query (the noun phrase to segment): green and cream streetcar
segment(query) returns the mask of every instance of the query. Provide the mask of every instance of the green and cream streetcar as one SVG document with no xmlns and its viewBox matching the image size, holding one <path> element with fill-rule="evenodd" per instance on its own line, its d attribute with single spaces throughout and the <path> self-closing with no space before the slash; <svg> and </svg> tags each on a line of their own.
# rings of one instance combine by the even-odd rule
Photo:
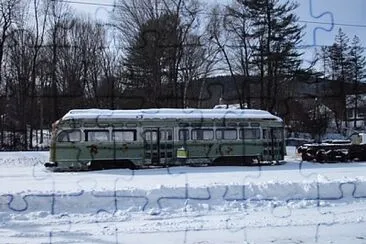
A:
<svg viewBox="0 0 366 244">
<path fill-rule="evenodd" d="M 246 165 L 254 163 L 271 162 L 277 162 L 283 160 L 285 155 L 284 130 L 284 124 L 282 120 L 266 111 L 250 109 L 224 108 L 217 106 L 213 109 L 152 109 L 130 110 L 84 109 L 77 109 L 71 110 L 53 125 L 52 141 L 50 151 L 50 162 L 46 163 L 46 167 L 55 170 L 79 170 L 113 168 L 136 168 L 152 166 L 213 165 Z"/>
</svg>

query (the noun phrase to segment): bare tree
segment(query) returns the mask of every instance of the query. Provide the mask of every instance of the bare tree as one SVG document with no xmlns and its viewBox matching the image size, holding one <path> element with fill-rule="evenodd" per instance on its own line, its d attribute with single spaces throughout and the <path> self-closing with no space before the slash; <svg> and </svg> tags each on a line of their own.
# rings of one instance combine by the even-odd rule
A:
<svg viewBox="0 0 366 244">
<path fill-rule="evenodd" d="M 33 33 L 25 29 L 18 29 L 13 31 L 11 36 L 8 37 L 8 53 L 6 60 L 8 64 L 7 73 L 7 78 L 9 82 L 9 86 L 15 91 L 9 99 L 9 104 L 11 106 L 11 116 L 18 119 L 19 125 L 16 129 L 20 131 L 23 137 L 22 149 L 27 149 L 29 140 L 28 135 L 28 127 L 31 121 L 29 119 L 32 115 L 29 104 L 30 102 L 31 84 L 32 62 L 32 57 L 33 53 L 32 44 L 34 37 Z"/>
<path fill-rule="evenodd" d="M 207 27 L 209 32 L 211 36 L 211 40 L 218 48 L 220 52 L 229 71 L 230 75 L 234 82 L 238 100 L 241 108 L 243 108 L 243 96 L 241 90 L 239 86 L 239 82 L 237 78 L 237 73 L 235 72 L 235 68 L 231 59 L 230 58 L 230 51 L 228 47 L 229 40 L 226 37 L 223 26 L 224 20 L 223 15 L 224 17 L 223 11 L 218 5 L 212 9 L 211 18 Z"/>
<path fill-rule="evenodd" d="M 216 46 L 212 45 L 212 42 L 208 41 L 209 37 L 205 32 L 202 36 L 195 36 L 193 35 L 188 38 L 188 40 L 192 45 L 185 47 L 182 57 L 180 66 L 179 79 L 184 85 L 183 96 L 183 107 L 195 106 L 201 107 L 202 96 L 204 91 L 206 78 L 213 74 L 216 65 L 219 61 L 218 56 L 218 50 Z M 197 105 L 195 104 L 189 103 L 189 88 L 193 82 L 202 82 L 198 96 L 198 101 Z"/>
<path fill-rule="evenodd" d="M 119 63 L 119 58 L 118 51 L 110 46 L 109 46 L 101 49 L 101 56 L 100 54 L 101 62 L 101 70 L 102 68 L 101 77 L 101 85 L 105 84 L 106 89 L 102 90 L 108 101 L 105 101 L 105 107 L 112 109 L 118 108 L 120 102 L 119 98 L 121 97 L 123 90 L 123 86 L 119 83 L 121 83 L 121 77 L 118 77 Z"/>
<path fill-rule="evenodd" d="M 47 0 L 33 0 L 33 8 L 34 24 L 32 30 L 35 36 L 34 38 L 33 47 L 32 73 L 31 74 L 31 107 L 30 107 L 32 115 L 37 115 L 39 111 L 39 117 L 40 138 L 39 143 L 43 145 L 43 124 L 44 120 L 43 115 L 43 103 L 42 94 L 38 93 L 39 91 L 43 89 L 43 78 L 39 75 L 40 59 L 40 53 L 43 46 L 45 37 L 47 16 L 49 12 L 50 6 L 50 2 Z M 31 123 L 30 134 L 29 147 L 32 148 L 33 138 L 33 126 L 38 127 Z M 39 110 L 36 105 L 39 104 Z M 34 121 L 38 121 L 35 118 Z M 38 142 L 38 135 L 37 139 Z"/>
<path fill-rule="evenodd" d="M 0 2 L 0 105 L 1 127 L 1 141 L 3 145 L 4 140 L 4 136 L 5 118 L 9 117 L 8 113 L 7 106 L 9 103 L 8 99 L 9 95 L 12 95 L 9 86 L 10 81 L 5 80 L 6 73 L 7 72 L 3 70 L 9 65 L 4 60 L 6 55 L 7 49 L 7 41 L 12 32 L 16 27 L 18 19 L 18 14 L 20 10 L 21 0 L 4 0 Z"/>
<path fill-rule="evenodd" d="M 254 74 L 252 65 L 253 53 L 254 46 L 257 44 L 257 40 L 253 36 L 253 22 L 251 18 L 247 4 L 242 0 L 237 0 L 230 5 L 226 7 L 224 22 L 224 27 L 226 32 L 229 39 L 229 46 L 232 57 L 231 59 L 237 73 L 237 74 L 244 78 L 241 83 L 240 92 L 243 97 L 243 102 L 245 101 L 248 107 L 251 107 L 251 93 L 249 81 L 249 77 Z"/>
<path fill-rule="evenodd" d="M 8 38 L 12 28 L 14 29 L 17 21 L 17 17 L 19 14 L 21 1 L 19 0 L 4 0 L 0 2 L 0 87 L 2 86 L 3 74 L 3 62 L 5 45 L 7 38 Z"/>
<path fill-rule="evenodd" d="M 52 91 L 52 95 L 48 96 L 53 100 L 51 101 L 52 107 L 51 109 L 52 113 L 52 121 L 56 121 L 61 116 L 60 110 L 61 110 L 59 102 L 59 87 L 62 80 L 59 76 L 58 66 L 60 61 L 59 56 L 60 49 L 67 47 L 67 36 L 68 32 L 73 25 L 72 16 L 72 12 L 68 5 L 62 2 L 56 1 L 51 1 L 50 11 L 49 18 L 47 22 L 49 24 L 48 33 L 48 42 L 47 46 L 49 46 L 50 66 L 50 75 L 48 85 Z"/>
<path fill-rule="evenodd" d="M 9 103 L 9 95 L 12 95 L 11 87 L 9 87 L 10 81 L 6 79 L 6 71 L 3 69 L 6 69 L 8 65 L 4 60 L 7 52 L 7 42 L 14 29 L 15 29 L 19 18 L 19 13 L 21 10 L 21 0 L 4 0 L 0 2 L 0 103 L 1 129 L 1 141 L 3 145 L 4 139 L 4 126 L 5 118 L 9 117 L 8 112 L 7 106 Z"/>
</svg>

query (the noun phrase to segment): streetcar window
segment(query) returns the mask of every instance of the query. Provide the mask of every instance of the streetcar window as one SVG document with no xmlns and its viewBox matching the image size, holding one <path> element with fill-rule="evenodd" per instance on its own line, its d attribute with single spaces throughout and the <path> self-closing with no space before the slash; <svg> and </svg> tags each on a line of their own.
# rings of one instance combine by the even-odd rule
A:
<svg viewBox="0 0 366 244">
<path fill-rule="evenodd" d="M 282 129 L 280 128 L 275 128 L 274 127 L 273 132 L 274 139 L 281 139 L 282 137 Z"/>
<path fill-rule="evenodd" d="M 189 140 L 189 130 L 187 129 L 180 129 L 179 132 L 179 140 Z"/>
<path fill-rule="evenodd" d="M 260 139 L 260 132 L 259 128 L 241 128 L 239 132 L 239 138 L 242 139 Z"/>
<path fill-rule="evenodd" d="M 172 131 L 170 130 L 164 130 L 160 131 L 160 140 L 166 141 L 168 140 L 172 140 Z"/>
<path fill-rule="evenodd" d="M 251 123 L 251 125 L 250 123 L 251 127 L 259 127 L 261 125 L 258 123 Z"/>
<path fill-rule="evenodd" d="M 98 122 L 97 125 L 99 128 L 105 128 L 109 126 L 109 124 L 107 123 Z"/>
<path fill-rule="evenodd" d="M 84 127 L 95 127 L 98 125 L 96 123 L 92 122 L 84 122 Z"/>
<path fill-rule="evenodd" d="M 125 125 L 122 123 L 114 123 L 112 124 L 113 128 L 117 129 L 115 128 L 121 128 Z"/>
<path fill-rule="evenodd" d="M 81 126 L 80 121 L 72 120 L 68 120 L 64 122 L 66 123 L 65 124 L 71 127 L 72 128 L 79 128 Z"/>
<path fill-rule="evenodd" d="M 59 142 L 77 142 L 81 141 L 81 132 L 78 130 L 65 130 L 67 131 L 63 131 L 58 135 L 57 140 Z"/>
<path fill-rule="evenodd" d="M 272 134 L 271 133 L 273 133 L 273 139 L 281 139 L 282 137 L 282 130 L 284 129 L 278 128 L 274 128 L 273 127 L 272 132 L 271 131 L 271 129 L 263 129 L 263 138 L 266 139 L 270 139 L 272 138 Z"/>
<path fill-rule="evenodd" d="M 237 138 L 237 130 L 235 129 L 217 129 L 216 132 L 216 139 L 231 140 L 236 140 Z"/>
<path fill-rule="evenodd" d="M 195 140 L 210 140 L 214 139 L 214 135 L 213 130 L 209 129 L 192 129 L 192 139 Z"/>
<path fill-rule="evenodd" d="M 185 123 L 181 122 L 179 123 L 179 127 L 188 127 L 189 125 L 189 123 Z"/>
<path fill-rule="evenodd" d="M 136 130 L 114 130 L 112 133 L 112 140 L 115 141 L 136 141 Z"/>
<path fill-rule="evenodd" d="M 85 131 L 85 140 L 88 141 L 109 141 L 109 131 L 107 130 L 87 130 L 89 131 Z"/>
<path fill-rule="evenodd" d="M 249 127 L 249 123 L 247 122 L 242 122 L 238 124 L 240 125 L 238 126 L 243 127 Z"/>
<path fill-rule="evenodd" d="M 157 141 L 157 131 L 151 130 L 146 130 L 144 131 L 145 139 L 148 141 Z"/>
<path fill-rule="evenodd" d="M 202 127 L 202 123 L 192 123 L 191 126 L 194 127 L 198 128 Z"/>
</svg>

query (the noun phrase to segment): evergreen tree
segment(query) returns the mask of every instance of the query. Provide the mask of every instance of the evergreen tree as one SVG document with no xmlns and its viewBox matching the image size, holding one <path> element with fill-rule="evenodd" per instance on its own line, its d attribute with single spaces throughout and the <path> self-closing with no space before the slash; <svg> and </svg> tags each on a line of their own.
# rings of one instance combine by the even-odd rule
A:
<svg viewBox="0 0 366 244">
<path fill-rule="evenodd" d="M 245 0 L 248 7 L 254 30 L 253 35 L 257 39 L 257 44 L 254 48 L 254 63 L 257 67 L 260 73 L 262 87 L 266 90 L 261 92 L 261 100 L 263 101 L 262 108 L 271 111 L 273 111 L 278 102 L 278 94 L 280 90 L 281 80 L 283 84 L 289 77 L 293 77 L 294 73 L 299 70 L 301 62 L 299 58 L 302 54 L 297 51 L 296 47 L 301 41 L 303 27 L 299 26 L 297 22 L 298 18 L 293 12 L 299 5 L 291 1 L 284 2 L 277 0 Z"/>
<path fill-rule="evenodd" d="M 357 120 L 356 116 L 358 108 L 358 104 L 359 96 L 358 92 L 360 82 L 361 82 L 365 81 L 366 77 L 366 59 L 364 55 L 364 49 L 361 45 L 361 42 L 358 36 L 354 36 L 352 40 L 352 41 L 349 53 L 349 65 L 350 69 L 349 71 L 351 79 L 353 83 L 353 88 L 354 98 L 353 103 L 355 114 L 354 112 L 354 117 L 353 126 L 356 127 L 357 123 L 356 124 Z"/>
<path fill-rule="evenodd" d="M 175 58 L 176 52 L 179 47 L 181 41 L 179 38 L 179 31 L 173 23 L 173 22 L 176 17 L 174 15 L 164 14 L 158 18 L 149 20 L 144 24 L 143 24 L 134 44 L 128 49 L 127 66 L 130 71 L 133 75 L 134 86 L 144 88 L 148 91 L 151 99 L 150 102 L 155 106 L 159 107 L 159 98 L 163 94 L 158 94 L 163 91 L 162 86 L 168 84 L 170 76 L 176 76 L 176 74 L 172 74 L 176 70 L 170 65 L 171 61 Z"/>
<path fill-rule="evenodd" d="M 340 104 L 338 114 L 340 114 L 340 119 L 344 121 L 347 128 L 346 100 L 346 90 L 345 83 L 350 80 L 349 67 L 350 66 L 349 57 L 350 48 L 349 44 L 349 40 L 346 34 L 340 28 L 335 38 L 335 42 L 330 48 L 330 59 L 331 65 L 332 79 L 339 84 L 339 92 L 338 96 L 340 101 Z"/>
<path fill-rule="evenodd" d="M 344 81 L 347 79 L 347 74 L 349 62 L 348 54 L 350 49 L 349 43 L 349 39 L 345 33 L 343 32 L 341 28 L 338 31 L 338 33 L 335 38 L 336 52 L 336 59 L 338 67 L 338 70 L 337 79 Z"/>
<path fill-rule="evenodd" d="M 194 52 L 198 53 L 202 47 L 200 43 L 201 30 L 199 30 L 198 13 L 200 10 L 200 4 L 195 0 L 179 1 L 169 0 L 165 1 L 155 0 L 150 1 L 142 0 L 118 0 L 119 4 L 115 16 L 117 29 L 120 35 L 118 39 L 123 43 L 127 50 L 125 53 L 125 61 L 123 65 L 128 70 L 128 85 L 134 89 L 143 88 L 149 95 L 145 101 L 145 105 L 156 107 L 166 106 L 171 107 L 183 107 L 184 85 L 192 79 L 183 81 L 182 73 L 192 66 L 186 63 L 185 55 L 189 55 L 188 49 L 197 48 Z M 191 41 L 195 43 L 188 43 Z"/>
<path fill-rule="evenodd" d="M 321 63 L 321 68 L 322 72 L 321 72 L 324 79 L 330 78 L 328 77 L 332 74 L 330 74 L 330 47 L 326 46 L 322 46 L 318 52 L 317 55 Z"/>
</svg>

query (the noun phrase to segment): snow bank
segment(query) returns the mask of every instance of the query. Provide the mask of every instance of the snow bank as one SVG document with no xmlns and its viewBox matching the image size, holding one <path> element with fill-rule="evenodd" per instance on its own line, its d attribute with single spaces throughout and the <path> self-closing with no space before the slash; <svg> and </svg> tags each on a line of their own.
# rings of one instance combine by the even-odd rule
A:
<svg viewBox="0 0 366 244">
<path fill-rule="evenodd" d="M 46 162 L 48 161 L 49 156 L 49 152 L 47 151 L 36 151 L 38 152 L 31 151 L 27 152 L 21 151 L 13 151 L 11 152 L 0 152 L 0 166 L 1 168 L 28 167 L 26 166 L 42 165 Z"/>
<path fill-rule="evenodd" d="M 164 188 L 152 190 L 134 189 L 98 192 L 100 191 L 95 191 L 87 192 L 83 191 L 63 193 L 59 192 L 53 193 L 31 193 L 25 192 L 7 195 L 2 197 L 9 207 L 1 210 L 5 212 L 17 212 L 21 213 L 38 211 L 42 212 L 46 211 L 52 214 L 75 213 L 97 213 L 101 211 L 114 212 L 118 210 L 129 212 L 169 212 L 182 211 L 188 207 L 197 211 L 212 210 L 225 210 L 228 206 L 238 208 L 260 206 L 271 206 L 275 203 L 277 206 L 290 205 L 294 208 L 300 208 L 308 206 L 306 205 L 316 206 L 320 204 L 330 204 L 342 201 L 347 202 L 361 200 L 366 198 L 366 182 L 330 182 L 321 184 L 317 183 L 306 184 L 292 183 L 272 183 L 260 185 L 253 184 L 240 186 L 241 185 L 220 185 L 212 187 L 208 187 Z"/>
<path fill-rule="evenodd" d="M 279 166 L 259 167 L 177 167 L 165 169 L 129 170 L 112 170 L 70 173 L 53 173 L 46 170 L 43 166 L 48 157 L 48 152 L 21 152 L 1 153 L 0 166 L 7 169 L 0 174 L 1 213 L 23 213 L 41 212 L 49 214 L 80 214 L 123 211 L 128 212 L 141 212 L 154 214 L 180 212 L 189 209 L 193 211 L 201 211 L 235 209 L 263 206 L 291 206 L 291 208 L 302 208 L 308 206 L 328 205 L 334 203 L 359 201 L 366 198 L 366 164 L 362 163 L 352 164 L 339 164 L 321 165 L 296 161 L 297 156 L 293 147 L 288 147 L 287 164 Z"/>
<path fill-rule="evenodd" d="M 22 152 L 0 153 L 0 165 L 3 169 L 0 173 L 0 240 L 9 243 L 53 243 L 156 243 L 244 243 L 362 243 L 364 239 L 366 215 L 366 163 L 332 164 L 318 164 L 299 161 L 294 148 L 288 148 L 287 164 L 278 166 L 258 167 L 175 167 L 166 169 L 130 170 L 113 170 L 71 173 L 53 173 L 45 170 L 43 164 L 48 158 L 48 152 Z"/>
</svg>

